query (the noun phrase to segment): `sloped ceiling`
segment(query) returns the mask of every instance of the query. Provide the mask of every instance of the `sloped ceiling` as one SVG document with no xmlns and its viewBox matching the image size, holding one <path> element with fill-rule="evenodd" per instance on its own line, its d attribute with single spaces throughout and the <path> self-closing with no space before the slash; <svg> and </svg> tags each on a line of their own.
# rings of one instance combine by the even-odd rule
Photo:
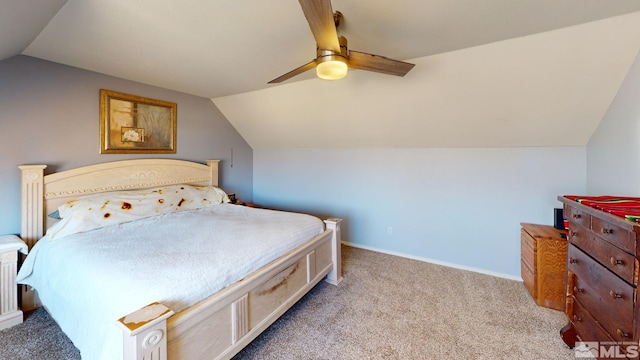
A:
<svg viewBox="0 0 640 360">
<path fill-rule="evenodd" d="M 28 1 L 20 0 L 3 0 L 1 4 L 0 17 L 0 60 L 19 54 L 32 42 L 61 8 L 65 4 L 67 0 L 32 0 Z"/>
<path fill-rule="evenodd" d="M 465 147 L 488 146 L 586 146 L 621 84 L 640 47 L 640 12 L 557 30 L 411 60 L 417 66 L 403 78 L 353 71 L 343 80 L 335 82 L 312 79 L 274 88 L 214 99 L 215 103 L 254 149 L 286 148 L 363 147 Z"/>
<path fill-rule="evenodd" d="M 314 58 L 316 46 L 297 0 L 262 1 L 86 0 L 8 0 L 0 14 L 0 60 L 19 53 L 212 99 L 253 148 L 313 147 L 492 146 L 568 144 L 585 144 L 616 91 L 638 49 L 637 14 L 640 4 L 638 0 L 367 0 L 333 0 L 333 7 L 346 15 L 340 32 L 349 39 L 350 48 L 418 64 L 404 79 L 352 70 L 346 79 L 338 82 L 325 82 L 308 73 L 276 86 L 266 82 Z M 571 138 L 553 132 L 576 127 L 580 128 Z"/>
</svg>

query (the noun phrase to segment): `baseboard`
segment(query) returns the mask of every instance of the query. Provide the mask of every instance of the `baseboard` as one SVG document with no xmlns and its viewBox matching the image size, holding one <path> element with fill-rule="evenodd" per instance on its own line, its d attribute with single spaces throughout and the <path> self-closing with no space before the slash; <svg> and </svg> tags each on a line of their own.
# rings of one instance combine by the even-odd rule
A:
<svg viewBox="0 0 640 360">
<path fill-rule="evenodd" d="M 486 270 L 443 261 L 406 254 L 372 247 L 344 241 L 341 244 L 348 246 L 372 251 L 391 255 L 434 264 L 479 273 L 496 277 L 523 282 L 522 278 L 517 276 L 496 272 Z"/>
<path fill-rule="evenodd" d="M 6 329 L 19 324 L 23 322 L 23 312 L 19 310 L 15 310 L 15 311 L 6 314 L 0 315 L 0 330 Z"/>
</svg>

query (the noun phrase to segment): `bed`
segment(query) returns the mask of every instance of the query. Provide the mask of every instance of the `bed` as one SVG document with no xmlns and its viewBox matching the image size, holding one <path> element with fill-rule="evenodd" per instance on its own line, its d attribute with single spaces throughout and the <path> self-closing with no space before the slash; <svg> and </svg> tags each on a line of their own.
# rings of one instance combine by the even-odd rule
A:
<svg viewBox="0 0 640 360">
<path fill-rule="evenodd" d="M 84 358 L 163 359 L 229 359 L 250 342 L 323 279 L 336 286 L 341 280 L 340 219 L 332 218 L 323 220 L 307 215 L 252 208 L 227 203 L 223 191 L 219 203 L 172 211 L 77 233 L 63 234 L 54 240 L 56 233 L 68 226 L 54 214 L 72 200 L 131 193 L 172 189 L 210 191 L 218 186 L 218 160 L 208 160 L 206 164 L 172 159 L 139 159 L 102 163 L 44 175 L 45 165 L 22 165 L 22 221 L 21 236 L 31 250 L 18 275 L 22 283 L 35 286 L 21 286 L 22 309 L 27 310 L 43 305 L 80 350 Z M 228 261 L 234 271 L 245 266 L 244 273 L 224 274 L 224 282 L 204 268 L 207 262 L 219 264 Z M 192 292 L 198 294 L 188 299 L 173 297 Z M 160 269 L 139 266 L 148 262 Z M 133 257 L 135 267 L 123 259 Z M 249 232 L 252 227 L 259 232 L 259 237 Z M 206 202 L 214 197 L 209 191 Z M 246 241 L 256 241 L 255 245 L 247 245 Z M 43 238 L 46 228 L 51 232 Z"/>
</svg>

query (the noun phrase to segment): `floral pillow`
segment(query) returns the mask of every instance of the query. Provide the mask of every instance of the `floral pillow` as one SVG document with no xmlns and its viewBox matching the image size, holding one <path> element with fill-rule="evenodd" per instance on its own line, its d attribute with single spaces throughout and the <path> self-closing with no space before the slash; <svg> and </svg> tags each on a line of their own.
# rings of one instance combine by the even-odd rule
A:
<svg viewBox="0 0 640 360">
<path fill-rule="evenodd" d="M 191 210 L 229 202 L 229 198 L 225 192 L 217 187 L 210 186 L 171 185 L 162 187 L 139 190 L 108 192 L 84 196 L 67 202 L 59 207 L 57 211 L 58 215 L 61 220 L 49 228 L 46 235 L 49 239 L 53 239 L 110 225 L 122 223 L 160 214 L 177 211 Z"/>
</svg>

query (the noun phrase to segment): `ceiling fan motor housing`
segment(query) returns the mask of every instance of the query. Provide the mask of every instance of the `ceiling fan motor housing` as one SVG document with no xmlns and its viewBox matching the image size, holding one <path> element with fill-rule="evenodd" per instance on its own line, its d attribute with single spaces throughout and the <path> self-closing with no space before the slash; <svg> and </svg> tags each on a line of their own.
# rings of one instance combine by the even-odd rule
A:
<svg viewBox="0 0 640 360">
<path fill-rule="evenodd" d="M 317 48 L 317 55 L 316 59 L 317 67 L 317 74 L 320 78 L 328 80 L 336 80 L 345 77 L 347 73 L 348 63 L 347 39 L 341 36 L 339 39 L 340 45 L 340 54 L 332 50 Z"/>
<path fill-rule="evenodd" d="M 344 36 L 340 36 L 339 38 L 340 50 L 340 54 L 332 50 L 326 49 L 317 48 L 317 61 L 322 62 L 321 58 L 330 57 L 324 61 L 336 60 L 336 57 L 340 57 L 346 60 L 348 59 L 348 55 L 347 40 Z"/>
</svg>

